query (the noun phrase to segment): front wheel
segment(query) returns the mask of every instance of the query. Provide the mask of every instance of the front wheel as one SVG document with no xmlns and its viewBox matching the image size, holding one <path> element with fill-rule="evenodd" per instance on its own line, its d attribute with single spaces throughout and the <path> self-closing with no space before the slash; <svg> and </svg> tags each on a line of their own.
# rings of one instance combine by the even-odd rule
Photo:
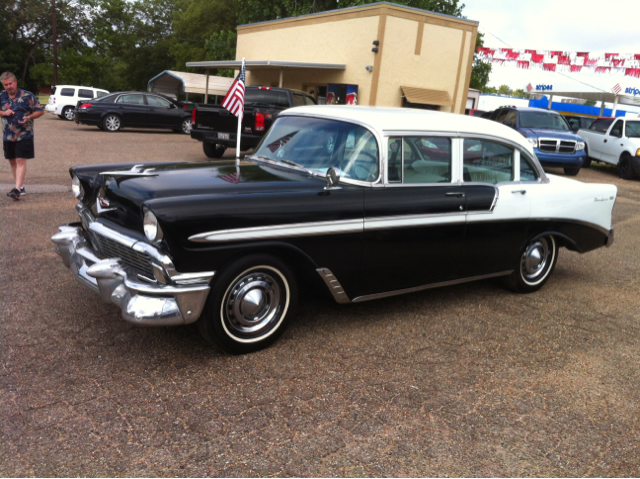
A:
<svg viewBox="0 0 640 479">
<path fill-rule="evenodd" d="M 215 282 L 207 300 L 203 314 L 197 323 L 199 331 L 206 340 L 233 354 L 241 354 L 257 351 L 270 345 L 281 335 L 288 323 L 297 300 L 297 288 L 294 276 L 286 265 L 276 258 L 263 255 L 254 255 L 239 260 L 230 266 Z"/>
<path fill-rule="evenodd" d="M 565 167 L 564 170 L 565 175 L 570 176 L 577 176 L 580 171 L 580 167 L 571 168 Z"/>
<path fill-rule="evenodd" d="M 588 168 L 590 167 L 592 162 L 592 158 L 589 156 L 589 152 L 588 147 L 585 146 L 585 150 L 586 156 L 584 162 L 583 160 L 582 168 Z"/>
<path fill-rule="evenodd" d="M 226 150 L 226 146 L 219 144 L 210 143 L 206 142 L 203 142 L 203 150 L 205 154 L 208 158 L 221 158 Z"/>
<path fill-rule="evenodd" d="M 121 120 L 119 116 L 114 114 L 109 114 L 104 118 L 103 123 L 104 130 L 111 132 L 115 132 L 121 129 Z"/>
<path fill-rule="evenodd" d="M 558 251 L 558 246 L 554 237 L 550 235 L 545 235 L 534 239 L 524 248 L 519 258 L 518 263 L 511 275 L 505 277 L 505 283 L 508 288 L 516 292 L 523 293 L 529 293 L 537 291 L 545 284 L 555 267 L 557 261 Z"/>
</svg>

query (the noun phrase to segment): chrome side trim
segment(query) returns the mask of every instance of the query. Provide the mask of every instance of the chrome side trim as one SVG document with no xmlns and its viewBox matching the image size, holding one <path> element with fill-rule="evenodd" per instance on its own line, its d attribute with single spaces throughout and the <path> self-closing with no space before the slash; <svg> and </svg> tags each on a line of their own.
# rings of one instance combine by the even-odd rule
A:
<svg viewBox="0 0 640 479">
<path fill-rule="evenodd" d="M 270 239 L 290 237 L 299 237 L 332 234 L 362 233 L 364 229 L 364 219 L 355 219 L 353 220 L 299 223 L 260 227 L 243 228 L 227 230 L 214 231 L 197 234 L 189 237 L 189 240 L 195 242 L 219 242 L 240 241 L 262 239 Z"/>
<path fill-rule="evenodd" d="M 461 211 L 454 213 L 431 214 L 419 215 L 414 215 L 387 217 L 365 218 L 364 223 L 364 227 L 365 231 L 370 230 L 410 227 L 432 225 L 466 223 L 466 211 Z"/>
<path fill-rule="evenodd" d="M 464 283 L 479 280 L 497 277 L 506 276 L 512 273 L 514 271 L 512 270 L 502 272 L 477 276 L 442 282 L 425 285 L 417 287 L 403 289 L 389 292 L 367 295 L 354 298 L 351 302 L 361 302 L 398 295 L 436 288 Z"/>
<path fill-rule="evenodd" d="M 339 282 L 330 270 L 326 268 L 318 268 L 316 270 L 320 276 L 327 286 L 330 292 L 337 303 L 342 304 L 347 304 L 351 302 L 344 290 Z"/>
</svg>

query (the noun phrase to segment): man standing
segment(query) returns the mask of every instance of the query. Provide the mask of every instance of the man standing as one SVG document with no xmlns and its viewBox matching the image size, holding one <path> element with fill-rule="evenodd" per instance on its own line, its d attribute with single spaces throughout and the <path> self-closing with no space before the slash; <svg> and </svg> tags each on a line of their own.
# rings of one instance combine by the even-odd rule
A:
<svg viewBox="0 0 640 479">
<path fill-rule="evenodd" d="M 3 147 L 5 159 L 9 160 L 15 181 L 15 187 L 6 195 L 18 201 L 21 196 L 26 194 L 23 184 L 26 173 L 26 160 L 34 158 L 34 143 L 33 120 L 43 115 L 44 111 L 37 98 L 33 93 L 18 88 L 16 76 L 10 72 L 4 72 L 0 77 L 0 81 L 4 87 L 4 91 L 0 92 L 0 101 L 3 132 Z"/>
</svg>

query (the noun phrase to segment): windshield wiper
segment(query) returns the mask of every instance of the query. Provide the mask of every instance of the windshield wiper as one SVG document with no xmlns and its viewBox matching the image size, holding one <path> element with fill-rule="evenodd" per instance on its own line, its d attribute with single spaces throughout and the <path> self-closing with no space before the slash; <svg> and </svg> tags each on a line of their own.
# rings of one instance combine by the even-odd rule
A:
<svg viewBox="0 0 640 479">
<path fill-rule="evenodd" d="M 301 168 L 306 170 L 307 168 L 297 163 L 287 159 L 279 159 L 281 160 L 276 160 L 295 167 Z"/>
<path fill-rule="evenodd" d="M 284 159 L 280 159 L 278 160 L 263 156 L 259 155 L 253 155 L 245 157 L 249 159 L 254 159 L 259 161 L 263 161 L 269 164 L 278 166 L 284 164 L 304 171 L 313 176 L 325 176 L 321 173 L 307 168 L 297 163 L 290 160 Z"/>
</svg>

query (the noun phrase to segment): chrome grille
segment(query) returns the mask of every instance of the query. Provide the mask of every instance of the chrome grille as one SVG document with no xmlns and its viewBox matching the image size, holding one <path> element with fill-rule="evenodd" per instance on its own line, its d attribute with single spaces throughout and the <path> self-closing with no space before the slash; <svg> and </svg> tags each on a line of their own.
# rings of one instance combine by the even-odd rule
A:
<svg viewBox="0 0 640 479">
<path fill-rule="evenodd" d="M 147 254 L 138 252 L 107 237 L 91 232 L 90 234 L 92 241 L 97 248 L 99 253 L 103 259 L 114 258 L 120 259 L 123 265 L 135 273 L 150 279 L 154 278 L 154 273 L 151 264 L 151 258 Z"/>
<path fill-rule="evenodd" d="M 576 141 L 541 138 L 539 140 L 539 150 L 546 152 L 569 154 L 574 153 L 576 148 Z"/>
</svg>

